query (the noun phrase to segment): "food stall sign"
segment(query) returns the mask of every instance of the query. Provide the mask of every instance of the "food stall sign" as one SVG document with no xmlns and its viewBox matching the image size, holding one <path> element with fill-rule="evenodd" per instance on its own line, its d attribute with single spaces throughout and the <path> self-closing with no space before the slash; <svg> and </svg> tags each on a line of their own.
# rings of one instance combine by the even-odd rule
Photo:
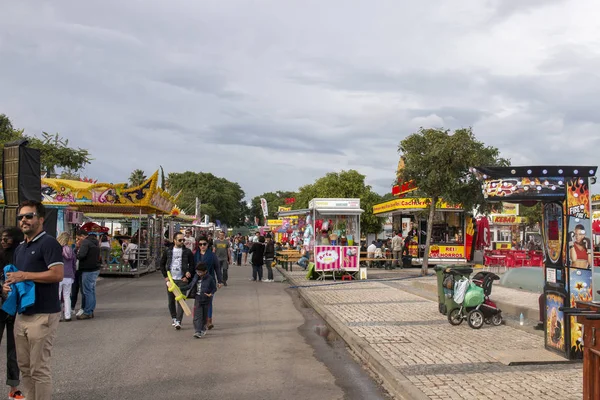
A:
<svg viewBox="0 0 600 400">
<path fill-rule="evenodd" d="M 338 199 L 324 200 L 317 199 L 309 201 L 309 208 L 317 208 L 315 209 L 324 208 L 333 208 L 346 209 L 351 208 L 353 209 L 360 208 L 360 200 L 348 199 Z"/>
<path fill-rule="evenodd" d="M 493 216 L 492 218 L 492 222 L 493 224 L 502 225 L 502 224 L 507 225 L 520 224 L 528 222 L 526 217 L 515 216 L 513 215 L 499 215 L 497 216 Z"/>
<path fill-rule="evenodd" d="M 283 220 L 281 219 L 268 219 L 267 222 L 267 226 L 279 226 L 283 225 Z"/>
<path fill-rule="evenodd" d="M 373 206 L 373 213 L 377 214 L 399 210 L 422 209 L 426 209 L 430 200 L 426 198 L 401 198 L 381 203 Z M 462 205 L 453 205 L 440 200 L 435 209 L 447 209 L 462 210 Z"/>
</svg>

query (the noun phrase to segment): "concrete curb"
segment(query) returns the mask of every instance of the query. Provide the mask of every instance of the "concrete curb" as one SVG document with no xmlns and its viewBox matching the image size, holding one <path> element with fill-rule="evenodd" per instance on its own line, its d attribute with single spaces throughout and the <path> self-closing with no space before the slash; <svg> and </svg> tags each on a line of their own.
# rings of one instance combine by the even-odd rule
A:
<svg viewBox="0 0 600 400">
<path fill-rule="evenodd" d="M 539 310 L 530 307 L 519 306 L 501 301 L 494 300 L 497 306 L 502 310 L 502 314 L 514 317 L 519 318 L 521 313 L 523 313 L 525 319 L 535 321 L 539 321 Z M 427 292 L 435 294 L 436 299 L 437 297 L 437 288 L 436 286 L 426 282 L 417 282 L 412 282 L 412 286 L 418 289 L 423 290 Z M 493 300 L 493 292 L 491 297 Z"/>
<path fill-rule="evenodd" d="M 335 316 L 327 312 L 309 296 L 307 292 L 310 288 L 298 289 L 300 297 L 317 312 L 325 321 L 347 344 L 361 359 L 365 363 L 381 378 L 385 385 L 392 393 L 396 397 L 403 400 L 428 400 L 429 398 L 385 359 L 385 358 L 374 350 L 366 340 L 356 335 L 341 321 Z M 289 281 L 294 285 L 301 284 L 284 269 L 278 267 L 279 272 Z"/>
</svg>

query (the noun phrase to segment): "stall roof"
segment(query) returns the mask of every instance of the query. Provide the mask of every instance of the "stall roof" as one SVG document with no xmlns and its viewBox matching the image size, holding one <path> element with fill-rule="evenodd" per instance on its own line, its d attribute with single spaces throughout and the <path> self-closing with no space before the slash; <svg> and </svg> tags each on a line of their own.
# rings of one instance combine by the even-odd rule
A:
<svg viewBox="0 0 600 400">
<path fill-rule="evenodd" d="M 477 167 L 474 169 L 488 176 L 483 179 L 492 178 L 521 177 L 525 177 L 529 176 L 536 177 L 542 177 L 546 176 L 551 177 L 574 177 L 579 176 L 583 177 L 588 176 L 595 176 L 597 170 L 597 166 L 565 166 L 556 165 L 552 166 L 520 166 L 498 167 Z"/>
<path fill-rule="evenodd" d="M 93 212 L 89 213 L 85 213 L 85 217 L 92 219 L 100 220 L 105 219 L 113 219 L 117 220 L 122 219 L 130 219 L 147 218 L 149 214 L 128 213 L 96 213 Z"/>
<path fill-rule="evenodd" d="M 321 208 L 316 210 L 319 214 L 324 215 L 360 215 L 365 212 L 363 211 L 365 210 L 358 208 L 359 209 L 354 209 L 332 208 Z"/>
<path fill-rule="evenodd" d="M 302 215 L 307 214 L 312 210 L 309 209 L 296 209 L 298 210 L 282 211 L 277 213 L 278 216 L 281 217 L 285 217 Z"/>
</svg>

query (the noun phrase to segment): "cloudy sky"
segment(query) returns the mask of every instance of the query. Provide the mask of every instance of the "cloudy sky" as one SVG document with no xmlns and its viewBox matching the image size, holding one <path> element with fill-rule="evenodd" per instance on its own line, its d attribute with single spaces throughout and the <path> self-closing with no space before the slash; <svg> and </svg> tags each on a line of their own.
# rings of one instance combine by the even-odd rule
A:
<svg viewBox="0 0 600 400">
<path fill-rule="evenodd" d="M 397 166 L 399 141 L 420 126 L 454 128 L 472 126 L 479 140 L 496 147 L 515 164 L 600 164 L 600 23 L 600 3 L 596 0 L 431 0 L 422 2 L 403 0 L 294 0 L 160 1 L 156 0 L 50 1 L 3 1 L 0 29 L 0 111 L 28 133 L 59 132 L 75 146 L 89 149 L 95 159 L 84 173 L 102 181 L 125 182 L 133 169 L 142 168 L 149 174 L 162 165 L 167 172 L 207 171 L 240 183 L 249 197 L 277 189 L 293 190 L 329 172 L 353 168 L 360 171 L 379 194 L 388 192 Z"/>
</svg>

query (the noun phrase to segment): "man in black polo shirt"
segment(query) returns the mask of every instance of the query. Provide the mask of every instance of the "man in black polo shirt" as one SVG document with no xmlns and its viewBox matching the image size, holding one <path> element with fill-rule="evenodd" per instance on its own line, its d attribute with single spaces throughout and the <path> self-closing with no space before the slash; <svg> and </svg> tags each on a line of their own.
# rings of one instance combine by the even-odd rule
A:
<svg viewBox="0 0 600 400">
<path fill-rule="evenodd" d="M 45 207 L 38 201 L 26 201 L 21 204 L 17 218 L 21 229 L 25 236 L 25 241 L 15 250 L 14 263 L 19 272 L 8 273 L 2 290 L 6 293 L 10 291 L 10 284 L 29 280 L 35 282 L 35 303 L 16 318 L 15 329 L 15 339 L 17 350 L 17 359 L 22 375 L 22 383 L 26 398 L 30 400 L 52 399 L 52 381 L 50 368 L 51 364 L 50 357 L 60 318 L 61 309 L 58 291 L 60 282 L 63 278 L 63 265 L 62 248 L 56 239 L 46 234 L 43 230 Z"/>
</svg>

